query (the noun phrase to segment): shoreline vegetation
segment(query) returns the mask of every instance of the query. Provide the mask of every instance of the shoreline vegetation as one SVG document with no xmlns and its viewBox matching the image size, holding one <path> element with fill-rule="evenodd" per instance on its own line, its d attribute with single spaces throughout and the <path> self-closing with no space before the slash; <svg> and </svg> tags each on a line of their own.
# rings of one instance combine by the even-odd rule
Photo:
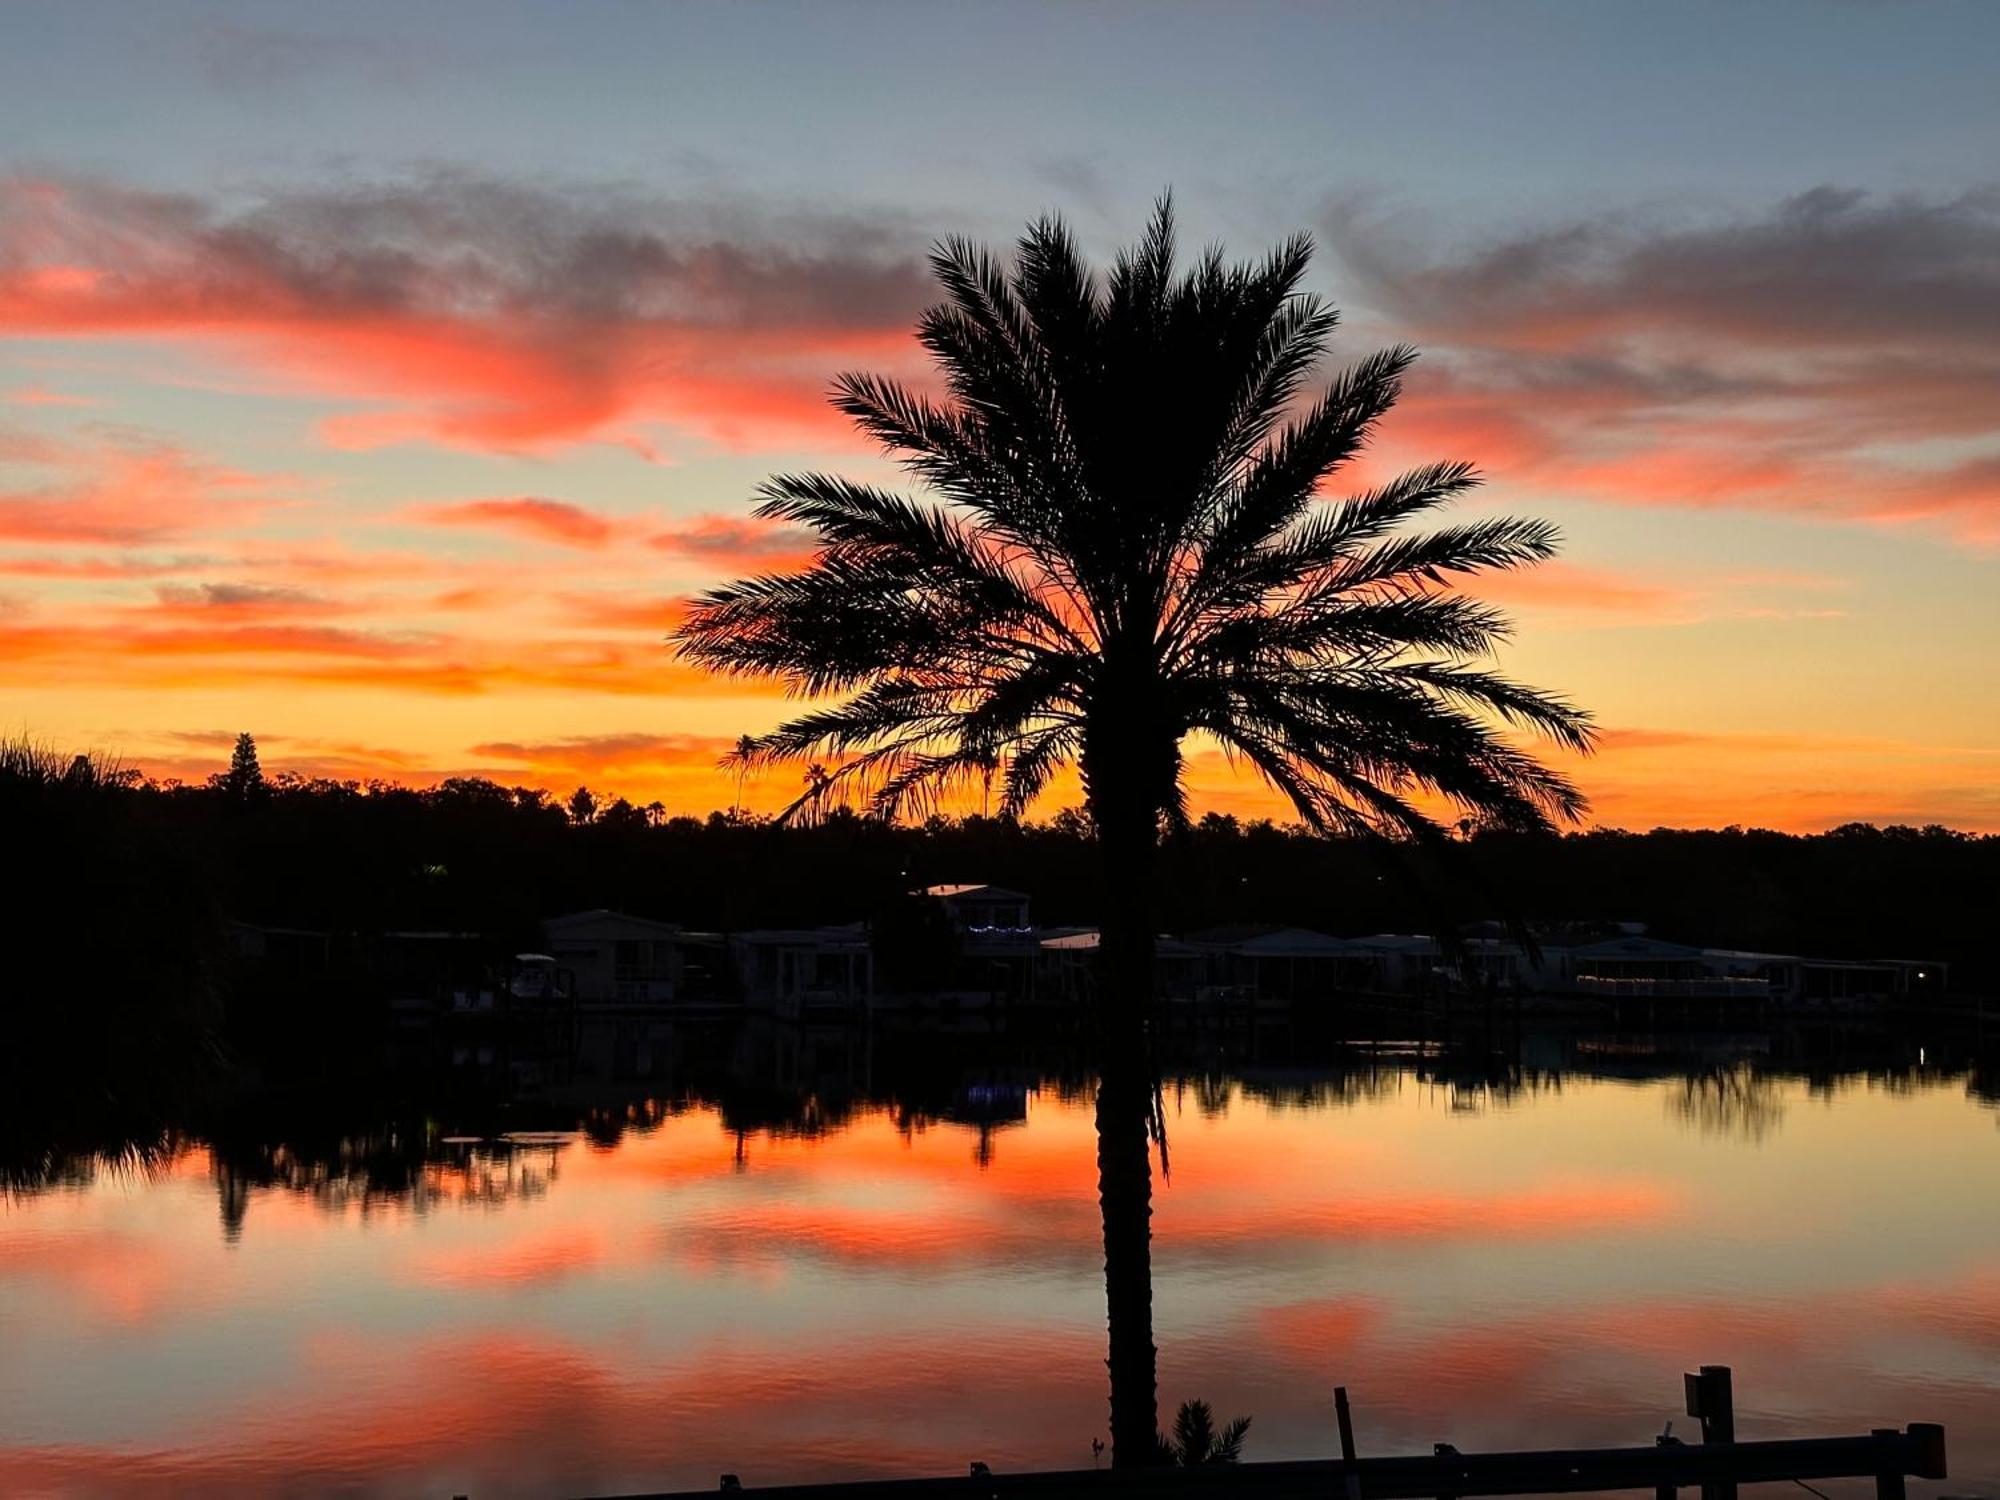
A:
<svg viewBox="0 0 2000 1500">
<path fill-rule="evenodd" d="M 565 800 L 539 789 L 461 777 L 426 787 L 262 774 L 253 752 L 203 785 L 153 780 L 116 762 L 15 740 L 0 744 L 0 806 L 19 856 L 19 930 L 47 935 L 19 958 L 51 965 L 69 990 L 131 986 L 192 996 L 228 920 L 338 932 L 448 930 L 532 944 L 544 919 L 559 912 L 607 906 L 705 931 L 872 920 L 924 885 L 972 878 L 1029 892 L 1045 924 L 1098 922 L 1104 901 L 1089 820 L 1072 808 L 1042 819 L 973 815 L 890 821 L 834 806 L 806 823 L 728 811 L 677 817 L 579 789 Z M 2000 835 L 1856 822 L 1811 835 L 1752 828 L 1538 831 L 1462 829 L 1451 842 L 1386 850 L 1380 841 L 1210 813 L 1160 839 L 1160 926 L 1174 932 L 1247 923 L 1303 926 L 1338 934 L 1424 931 L 1497 920 L 1530 925 L 1637 922 L 1667 940 L 1845 958 L 1908 952 L 1951 962 L 1957 991 L 1991 992 L 2000 967 L 1984 938 L 2000 876 Z"/>
<path fill-rule="evenodd" d="M 119 766 L 15 741 L 0 746 L 0 813 L 22 853 L 10 914 L 20 935 L 6 985 L 4 1068 L 14 1143 L 144 1139 L 160 1122 L 189 1120 L 250 1076 L 358 1076 L 381 1058 L 381 999 L 358 987 L 267 993 L 235 982 L 225 947 L 231 921 L 366 936 L 392 931 L 463 932 L 506 952 L 537 947 L 541 920 L 561 912 L 608 906 L 707 931 L 859 921 L 885 929 L 909 921 L 908 893 L 931 883 L 975 878 L 1030 891 L 1041 921 L 1092 923 L 1101 907 L 1089 825 L 1072 811 L 1039 822 L 977 816 L 890 823 L 835 808 L 807 826 L 729 814 L 654 818 L 626 805 L 462 779 L 426 789 L 262 775 L 251 752 L 205 785 L 158 784 Z M 1951 962 L 1956 994 L 1993 994 L 1996 962 L 1983 941 L 1993 891 L 2000 888 L 2000 837 L 1858 824 L 1811 836 L 1739 829 L 1472 834 L 1429 852 L 1419 875 L 1385 866 L 1379 845 L 1210 815 L 1161 841 L 1162 924 L 1171 932 L 1246 923 L 1292 924 L 1335 932 L 1403 931 L 1507 917 L 1529 923 L 1641 921 L 1660 936 L 1738 947 L 1846 955 L 1916 952 Z"/>
</svg>

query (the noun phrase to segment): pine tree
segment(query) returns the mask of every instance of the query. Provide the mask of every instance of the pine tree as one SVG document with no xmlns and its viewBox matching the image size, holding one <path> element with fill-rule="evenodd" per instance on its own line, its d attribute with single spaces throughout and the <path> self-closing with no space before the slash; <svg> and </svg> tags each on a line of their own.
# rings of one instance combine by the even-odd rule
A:
<svg viewBox="0 0 2000 1500">
<path fill-rule="evenodd" d="M 229 769 L 211 780 L 211 785 L 234 800 L 248 801 L 262 794 L 266 786 L 253 736 L 246 731 L 238 735 L 232 752 Z"/>
</svg>

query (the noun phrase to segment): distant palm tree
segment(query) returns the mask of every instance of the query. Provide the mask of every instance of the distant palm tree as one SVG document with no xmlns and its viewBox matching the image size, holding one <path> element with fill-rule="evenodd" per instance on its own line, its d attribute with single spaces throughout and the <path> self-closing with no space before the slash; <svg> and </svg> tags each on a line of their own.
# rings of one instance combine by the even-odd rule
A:
<svg viewBox="0 0 2000 1500">
<path fill-rule="evenodd" d="M 735 771 L 735 799 L 732 809 L 732 821 L 741 819 L 742 813 L 744 782 L 757 748 L 756 738 L 744 733 L 738 739 L 730 754 L 725 759 L 724 764 L 733 764 Z"/>
<path fill-rule="evenodd" d="M 1077 765 L 1103 866 L 1101 1023 L 1107 1035 L 1097 1114 L 1111 1332 L 1113 1462 L 1146 1462 L 1157 1452 L 1150 1293 L 1147 1017 L 1153 973 L 1155 852 L 1162 821 L 1184 818 L 1181 742 L 1198 733 L 1257 770 L 1315 830 L 1430 841 L 1446 836 L 1425 801 L 1500 827 L 1543 829 L 1578 816 L 1585 803 L 1573 785 L 1507 739 L 1496 719 L 1587 750 L 1589 720 L 1569 703 L 1505 679 L 1484 661 L 1506 624 L 1494 610 L 1450 591 L 1452 576 L 1537 562 L 1554 553 L 1555 531 L 1543 522 L 1489 517 L 1414 535 L 1399 528 L 1477 483 L 1469 464 L 1435 463 L 1338 500 L 1319 496 L 1395 401 L 1413 352 L 1399 347 L 1364 359 L 1308 401 L 1301 394 L 1337 321 L 1335 311 L 1301 288 L 1312 246 L 1297 236 L 1254 265 L 1228 267 L 1217 250 L 1177 272 L 1172 204 L 1163 199 L 1143 239 L 1100 278 L 1055 219 L 1030 226 L 1010 271 L 967 241 L 944 241 L 931 258 L 946 299 L 922 315 L 917 336 L 941 368 L 945 394 L 935 399 L 871 374 L 839 376 L 833 400 L 931 493 L 916 499 L 826 474 L 779 475 L 762 488 L 758 516 L 815 531 L 821 548 L 810 570 L 741 580 L 694 600 L 676 638 L 683 658 L 726 672 L 778 678 L 802 694 L 843 697 L 757 738 L 745 762 L 841 758 L 797 808 L 849 784 L 886 816 L 963 789 L 1004 756 L 1002 813 L 1019 814 L 1066 764 Z"/>
</svg>

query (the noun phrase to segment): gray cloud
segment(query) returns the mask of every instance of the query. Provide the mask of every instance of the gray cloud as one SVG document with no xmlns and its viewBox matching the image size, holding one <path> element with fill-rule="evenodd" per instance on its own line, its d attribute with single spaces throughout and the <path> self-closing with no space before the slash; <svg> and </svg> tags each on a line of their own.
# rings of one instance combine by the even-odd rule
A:
<svg viewBox="0 0 2000 1500">
<path fill-rule="evenodd" d="M 208 83 L 224 90 L 266 92 L 293 88 L 333 75 L 385 83 L 408 83 L 414 72 L 409 52 L 369 37 L 290 30 L 212 18 L 189 27 L 175 39 L 188 50 Z"/>
<path fill-rule="evenodd" d="M 1499 447 L 1499 465 L 1523 480 L 1626 502 L 1795 510 L 1834 518 L 1925 519 L 1981 544 L 2000 539 L 2000 487 L 1980 450 L 2000 445 L 2000 187 L 1943 198 L 1879 197 L 1825 186 L 1779 202 L 1762 214 L 1698 220 L 1655 212 L 1544 226 L 1444 253 L 1362 204 L 1332 211 L 1325 229 L 1362 302 L 1433 354 L 1413 388 L 1408 420 L 1449 436 L 1455 420 L 1472 439 Z M 1938 439 L 1976 450 L 1970 462 L 1933 448 Z"/>
<path fill-rule="evenodd" d="M 189 586 L 165 585 L 155 590 L 162 603 L 180 606 L 194 606 L 221 609 L 266 608 L 311 608 L 328 606 L 331 602 L 323 596 L 288 587 L 224 582 Z"/>
<path fill-rule="evenodd" d="M 531 184 L 445 170 L 414 181 L 270 193 L 240 211 L 187 195 L 156 193 L 98 181 L 0 183 L 0 268 L 24 269 L 34 262 L 93 266 L 128 282 L 224 313 L 230 298 L 331 316 L 376 312 L 668 321 L 740 328 L 905 326 L 932 294 L 920 234 L 898 218 L 765 208 L 745 203 L 663 198 L 620 186 Z"/>
<path fill-rule="evenodd" d="M 1782 201 L 1764 215 L 1711 222 L 1674 221 L 1655 214 L 1563 224 L 1500 239 L 1447 259 L 1350 217 L 1326 225 L 1337 254 L 1379 304 L 1407 324 L 1458 342 L 1511 344 L 1569 330 L 1600 332 L 1649 328 L 1696 333 L 1786 350 L 1923 349 L 1992 358 L 2000 341 L 2000 187 L 1986 187 L 1945 199 L 1875 198 L 1857 191 L 1823 186 Z"/>
<path fill-rule="evenodd" d="M 366 444 L 422 436 L 505 450 L 611 434 L 646 452 L 622 418 L 704 428 L 730 444 L 771 425 L 841 427 L 823 403 L 827 376 L 902 337 L 934 292 L 923 256 L 928 236 L 898 215 L 843 214 L 715 197 L 670 199 L 617 184 L 528 183 L 450 171 L 405 181 L 271 192 L 243 206 L 95 181 L 0 179 L 0 283 L 14 283 L 14 327 L 46 336 L 123 334 L 186 339 L 239 359 L 377 407 L 325 429 L 334 441 Z"/>
</svg>

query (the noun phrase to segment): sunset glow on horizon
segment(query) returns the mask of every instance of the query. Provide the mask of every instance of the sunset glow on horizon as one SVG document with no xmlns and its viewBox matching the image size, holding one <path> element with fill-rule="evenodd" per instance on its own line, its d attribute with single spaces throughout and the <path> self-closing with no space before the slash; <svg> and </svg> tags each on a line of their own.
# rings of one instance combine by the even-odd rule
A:
<svg viewBox="0 0 2000 1500">
<path fill-rule="evenodd" d="M 2000 13 L 1968 7 L 1955 28 L 1876 8 L 1735 11 L 1726 48 L 1702 8 L 952 9 L 428 7 L 325 15 L 216 3 L 171 26 L 142 8 L 12 7 L 0 97 L 0 728 L 190 781 L 222 769 L 239 730 L 256 735 L 266 771 L 419 784 L 465 774 L 705 813 L 737 797 L 723 754 L 785 712 L 779 692 L 679 665 L 666 641 L 685 596 L 740 574 L 802 566 L 807 539 L 749 515 L 765 475 L 814 468 L 903 485 L 824 398 L 843 369 L 927 378 L 911 325 L 933 294 L 924 255 L 935 238 L 964 233 L 1005 251 L 1028 219 L 1060 211 L 1099 263 L 1139 232 L 1154 194 L 1173 186 L 1190 249 L 1213 239 L 1243 259 L 1304 228 L 1321 246 L 1311 283 L 1343 309 L 1336 364 L 1403 339 L 1425 356 L 1350 487 L 1426 460 L 1470 459 L 1489 481 L 1462 510 L 1548 516 L 1567 538 L 1561 561 L 1474 587 L 1515 617 L 1508 672 L 1588 707 L 1605 731 L 1599 755 L 1571 764 L 1604 827 L 1757 825 L 1811 832 L 1855 820 L 2000 831 L 2000 573 L 2000 109 L 1974 28 L 2000 43 Z M 1199 741 L 1188 747 L 1194 808 L 1284 818 L 1282 799 Z M 745 801 L 769 812 L 799 792 L 793 771 L 754 776 Z M 1685 69 L 1711 79 L 1708 99 L 1678 93 Z"/>
</svg>

